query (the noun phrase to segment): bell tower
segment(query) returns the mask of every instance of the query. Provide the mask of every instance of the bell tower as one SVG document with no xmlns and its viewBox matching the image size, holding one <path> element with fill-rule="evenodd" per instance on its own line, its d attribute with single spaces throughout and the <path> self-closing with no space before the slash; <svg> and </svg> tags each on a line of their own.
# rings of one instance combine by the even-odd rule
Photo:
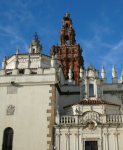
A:
<svg viewBox="0 0 123 150">
<path fill-rule="evenodd" d="M 59 47 L 58 45 L 55 46 L 53 45 L 51 50 L 50 51 L 51 57 L 54 53 L 55 54 L 57 55 L 57 59 L 61 60 L 62 64 L 63 64 L 64 74 L 66 79 L 68 79 L 69 68 L 71 67 L 73 74 L 73 79 L 75 80 L 75 84 L 78 85 L 79 83 L 79 77 L 80 67 L 82 66 L 83 70 L 84 68 L 84 60 L 81 54 L 82 54 L 82 50 L 83 51 L 79 44 L 76 44 L 75 36 L 75 31 L 73 27 L 72 26 L 72 21 L 70 17 L 70 14 L 67 12 L 65 16 L 64 18 L 63 16 L 63 22 L 62 29 L 59 31 L 60 35 L 60 43 Z"/>
<path fill-rule="evenodd" d="M 33 54 L 38 53 L 42 53 L 42 47 L 43 49 L 42 44 L 40 46 L 40 41 L 39 34 L 38 36 L 36 32 L 35 35 L 32 36 L 32 40 L 30 45 L 29 48 L 29 53 Z"/>
</svg>

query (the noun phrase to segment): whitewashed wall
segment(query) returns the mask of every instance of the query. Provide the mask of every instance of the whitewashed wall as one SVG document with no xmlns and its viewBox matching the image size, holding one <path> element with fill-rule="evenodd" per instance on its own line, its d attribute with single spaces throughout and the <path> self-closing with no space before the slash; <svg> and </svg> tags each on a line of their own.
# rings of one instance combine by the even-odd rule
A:
<svg viewBox="0 0 123 150">
<path fill-rule="evenodd" d="M 14 130 L 13 145 L 13 150 L 27 150 L 27 149 L 31 150 L 42 149 L 46 150 L 48 148 L 47 145 L 47 141 L 50 141 L 50 137 L 47 137 L 47 134 L 49 134 L 49 127 L 48 129 L 49 121 L 48 122 L 47 119 L 51 114 L 47 113 L 47 110 L 52 108 L 49 105 L 51 102 L 50 98 L 53 94 L 48 91 L 52 90 L 51 86 L 49 85 L 54 84 L 55 84 L 56 79 L 55 72 L 50 75 L 50 71 L 49 70 L 49 74 L 45 75 L 32 75 L 4 76 L 0 76 L 0 129 L 0 143 L 1 147 L 0 149 L 2 149 L 3 134 L 4 130 L 8 127 L 10 127 Z M 13 115 L 7 115 L 6 109 L 7 110 L 8 105 L 11 105 L 15 107 L 15 111 Z M 14 85 L 11 84 L 12 81 L 14 81 Z"/>
</svg>

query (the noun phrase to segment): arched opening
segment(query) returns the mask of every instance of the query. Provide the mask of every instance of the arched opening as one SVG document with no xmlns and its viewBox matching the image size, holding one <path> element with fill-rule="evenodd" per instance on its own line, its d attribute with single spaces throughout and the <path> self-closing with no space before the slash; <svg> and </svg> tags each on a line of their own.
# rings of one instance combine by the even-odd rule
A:
<svg viewBox="0 0 123 150">
<path fill-rule="evenodd" d="M 12 150 L 13 136 L 13 129 L 9 127 L 10 128 L 6 128 L 4 131 L 3 139 L 3 143 L 2 150 Z"/>
<path fill-rule="evenodd" d="M 65 35 L 65 44 L 69 44 L 69 36 L 67 35 Z"/>
<path fill-rule="evenodd" d="M 69 26 L 68 27 L 68 22 L 66 25 L 66 29 L 68 30 Z"/>
<path fill-rule="evenodd" d="M 32 53 L 34 54 L 35 53 L 35 49 L 32 49 Z"/>
</svg>

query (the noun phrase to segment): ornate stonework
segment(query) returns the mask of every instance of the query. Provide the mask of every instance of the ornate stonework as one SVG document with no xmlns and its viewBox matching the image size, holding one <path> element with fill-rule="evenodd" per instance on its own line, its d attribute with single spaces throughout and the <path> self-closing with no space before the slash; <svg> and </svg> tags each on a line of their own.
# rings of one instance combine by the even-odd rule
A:
<svg viewBox="0 0 123 150">
<path fill-rule="evenodd" d="M 11 105 L 10 104 L 7 108 L 6 113 L 8 115 L 14 115 L 15 110 L 15 106 Z"/>
<path fill-rule="evenodd" d="M 64 74 L 66 79 L 68 79 L 69 68 L 71 67 L 72 71 L 74 75 L 73 77 L 76 85 L 79 85 L 79 79 L 80 67 L 82 66 L 83 70 L 84 68 L 84 60 L 81 54 L 83 50 L 81 49 L 79 44 L 76 44 L 75 35 L 75 31 L 73 27 L 72 29 L 72 21 L 70 17 L 70 15 L 66 15 L 63 19 L 63 23 L 62 28 L 59 33 L 60 33 L 60 45 L 52 46 L 52 50 L 50 50 L 51 57 L 53 54 L 57 54 L 57 59 L 61 60 L 62 64 L 63 64 Z"/>
<path fill-rule="evenodd" d="M 88 125 L 87 125 L 89 130 L 93 130 L 95 128 L 95 124 L 93 122 L 89 122 Z"/>
<path fill-rule="evenodd" d="M 90 120 L 95 120 L 97 122 L 102 122 L 102 119 L 98 113 L 93 111 L 89 111 L 89 112 L 84 113 L 80 119 L 81 120 L 79 120 L 81 124 L 83 124 L 89 121 Z"/>
</svg>

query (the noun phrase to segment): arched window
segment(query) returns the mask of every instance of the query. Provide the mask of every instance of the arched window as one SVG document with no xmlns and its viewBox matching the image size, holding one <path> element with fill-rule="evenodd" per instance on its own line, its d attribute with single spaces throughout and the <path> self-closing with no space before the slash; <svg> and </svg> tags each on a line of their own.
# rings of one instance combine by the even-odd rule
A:
<svg viewBox="0 0 123 150">
<path fill-rule="evenodd" d="M 2 150 L 12 150 L 13 134 L 13 129 L 11 128 L 6 128 L 4 131 L 3 139 L 3 143 Z"/>
</svg>

